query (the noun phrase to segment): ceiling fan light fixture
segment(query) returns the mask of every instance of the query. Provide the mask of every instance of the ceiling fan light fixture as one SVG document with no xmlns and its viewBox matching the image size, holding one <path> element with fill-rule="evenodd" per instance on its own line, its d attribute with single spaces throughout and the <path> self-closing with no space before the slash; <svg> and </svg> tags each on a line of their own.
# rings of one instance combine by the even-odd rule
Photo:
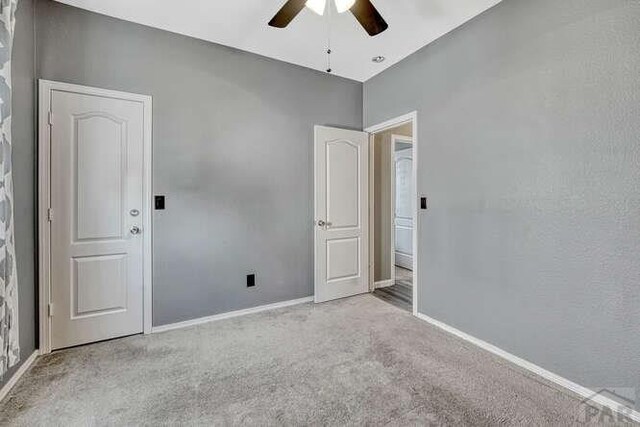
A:
<svg viewBox="0 0 640 427">
<path fill-rule="evenodd" d="M 388 24 L 373 5 L 370 0 L 333 0 L 333 5 L 329 2 L 332 0 L 286 0 L 284 4 L 276 14 L 269 22 L 268 25 L 275 28 L 286 28 L 306 6 L 317 14 L 323 15 L 328 3 L 330 6 L 329 11 L 330 13 L 334 4 L 337 11 L 342 12 L 349 10 L 358 22 L 372 38 L 388 29 Z"/>
<path fill-rule="evenodd" d="M 337 8 L 338 13 L 342 13 L 347 11 L 355 4 L 356 0 L 335 0 L 336 10 Z"/>
<path fill-rule="evenodd" d="M 306 5 L 311 10 L 319 15 L 323 15 L 324 13 L 325 8 L 326 4 L 326 0 L 307 0 Z"/>
</svg>

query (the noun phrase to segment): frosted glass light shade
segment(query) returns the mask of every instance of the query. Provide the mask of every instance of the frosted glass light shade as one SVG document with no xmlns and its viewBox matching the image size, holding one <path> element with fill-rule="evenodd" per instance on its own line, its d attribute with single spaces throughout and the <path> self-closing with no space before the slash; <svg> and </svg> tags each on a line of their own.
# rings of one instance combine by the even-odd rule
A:
<svg viewBox="0 0 640 427">
<path fill-rule="evenodd" d="M 326 0 L 309 0 L 306 2 L 306 6 L 310 9 L 316 13 L 323 16 L 326 5 Z"/>
<path fill-rule="evenodd" d="M 356 0 L 335 0 L 335 3 L 338 13 L 342 13 L 347 11 L 348 10 L 354 5 Z"/>
</svg>

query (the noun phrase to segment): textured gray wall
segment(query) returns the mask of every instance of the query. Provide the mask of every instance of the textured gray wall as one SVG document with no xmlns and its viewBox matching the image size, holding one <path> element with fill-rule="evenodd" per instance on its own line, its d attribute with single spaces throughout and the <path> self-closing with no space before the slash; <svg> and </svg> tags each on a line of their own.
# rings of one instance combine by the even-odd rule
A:
<svg viewBox="0 0 640 427">
<path fill-rule="evenodd" d="M 154 253 L 153 324 L 160 325 L 270 303 L 313 295 L 313 140 L 313 124 L 362 128 L 362 84 L 205 42 L 98 15 L 45 0 L 39 0 L 37 13 L 38 76 L 42 78 L 152 95 L 154 99 L 154 124 L 153 169 L 154 193 L 167 195 L 167 210 L 154 212 Z M 257 288 L 246 289 L 246 273 L 257 272 Z"/>
<path fill-rule="evenodd" d="M 34 82 L 35 65 L 34 34 L 34 4 L 32 0 L 20 0 L 16 14 L 16 26 L 12 60 L 13 106 L 12 114 L 13 150 L 12 156 L 13 166 L 16 257 L 18 272 L 19 324 L 20 331 L 21 363 L 32 354 L 36 347 L 36 319 L 35 264 L 36 260 L 35 249 L 35 221 L 34 217 L 35 203 L 35 162 L 34 103 L 35 99 Z M 0 382 L 0 386 L 6 382 L 20 365 L 16 365 Z"/>
<path fill-rule="evenodd" d="M 640 387 L 640 3 L 636 0 L 507 0 L 364 84 L 365 126 L 415 110 L 419 112 L 419 192 L 430 197 L 430 210 L 420 214 L 420 311 L 588 387 Z"/>
</svg>

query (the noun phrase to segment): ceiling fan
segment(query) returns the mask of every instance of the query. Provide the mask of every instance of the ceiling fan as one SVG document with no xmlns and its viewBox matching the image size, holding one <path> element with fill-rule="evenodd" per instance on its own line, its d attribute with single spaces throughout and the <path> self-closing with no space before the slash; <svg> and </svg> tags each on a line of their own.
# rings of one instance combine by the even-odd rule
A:
<svg viewBox="0 0 640 427">
<path fill-rule="evenodd" d="M 370 0 L 334 0 L 336 8 L 339 13 L 350 11 L 371 37 L 381 33 L 387 29 L 388 25 L 377 10 L 373 5 Z M 270 27 L 285 28 L 302 10 L 306 6 L 318 14 L 323 15 L 328 2 L 332 0 L 288 0 L 269 23 Z"/>
</svg>

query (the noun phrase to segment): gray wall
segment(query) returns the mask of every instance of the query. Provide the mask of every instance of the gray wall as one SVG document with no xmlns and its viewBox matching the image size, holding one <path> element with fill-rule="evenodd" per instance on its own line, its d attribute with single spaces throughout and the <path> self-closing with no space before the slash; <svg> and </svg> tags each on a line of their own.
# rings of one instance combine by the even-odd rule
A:
<svg viewBox="0 0 640 427">
<path fill-rule="evenodd" d="M 430 210 L 420 214 L 420 311 L 588 387 L 640 387 L 640 2 L 633 0 L 507 0 L 364 84 L 365 126 L 415 110 L 419 112 L 419 192 L 430 197 Z"/>
<path fill-rule="evenodd" d="M 313 292 L 313 172 L 313 124 L 362 128 L 362 84 L 205 42 L 98 15 L 45 0 L 38 0 L 37 16 L 38 76 L 42 78 L 152 95 L 154 99 L 153 179 L 155 194 L 167 195 L 167 210 L 154 213 L 153 324 L 160 325 L 270 303 L 310 296 Z M 257 272 L 257 288 L 246 289 L 246 273 Z"/>
<path fill-rule="evenodd" d="M 16 26 L 12 59 L 13 107 L 12 116 L 13 150 L 12 155 L 13 167 L 16 259 L 18 272 L 19 326 L 20 330 L 21 362 L 10 371 L 0 382 L 0 386 L 10 379 L 14 372 L 32 354 L 36 347 L 36 319 L 35 264 L 36 260 L 35 249 L 35 221 L 34 217 L 35 203 L 35 160 L 34 105 L 35 98 L 34 85 L 35 62 L 34 37 L 34 4 L 32 0 L 20 0 L 16 14 Z"/>
</svg>

